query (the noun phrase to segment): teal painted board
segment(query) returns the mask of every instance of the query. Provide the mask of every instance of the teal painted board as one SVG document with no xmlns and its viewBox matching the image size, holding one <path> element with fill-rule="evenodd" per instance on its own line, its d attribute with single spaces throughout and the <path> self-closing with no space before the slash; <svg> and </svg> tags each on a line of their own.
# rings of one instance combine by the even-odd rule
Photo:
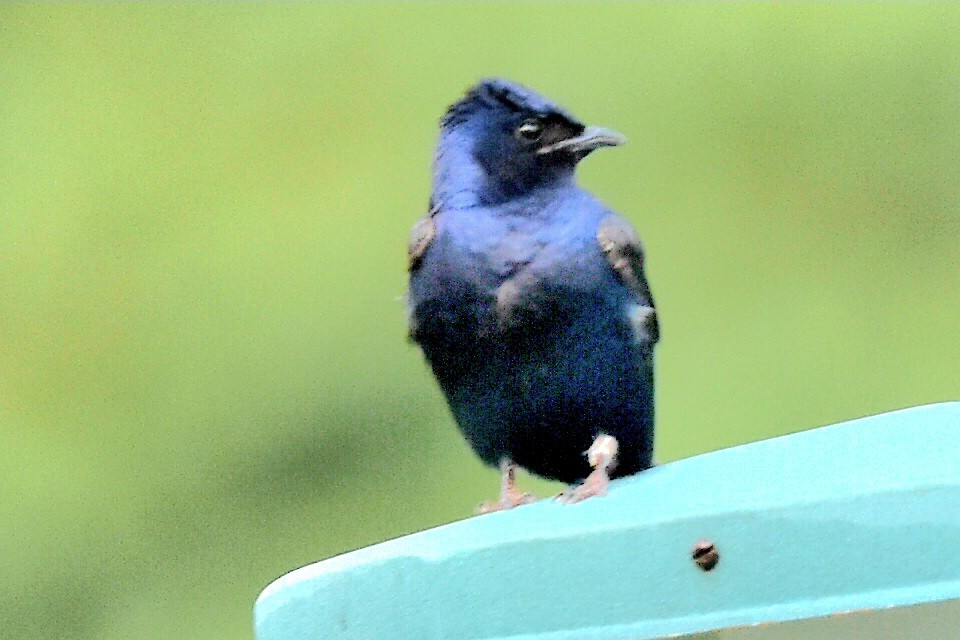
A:
<svg viewBox="0 0 960 640">
<path fill-rule="evenodd" d="M 608 496 L 566 506 L 547 500 L 508 511 L 475 517 L 355 551 L 293 571 L 266 587 L 255 605 L 255 627 L 258 640 L 301 640 L 321 638 L 451 640 L 558 640 L 645 639 L 815 617 L 856 610 L 871 610 L 960 599 L 960 402 L 908 409 L 741 446 L 671 463 L 613 483 Z M 692 549 L 699 540 L 712 541 L 720 560 L 709 572 L 692 560 Z"/>
</svg>

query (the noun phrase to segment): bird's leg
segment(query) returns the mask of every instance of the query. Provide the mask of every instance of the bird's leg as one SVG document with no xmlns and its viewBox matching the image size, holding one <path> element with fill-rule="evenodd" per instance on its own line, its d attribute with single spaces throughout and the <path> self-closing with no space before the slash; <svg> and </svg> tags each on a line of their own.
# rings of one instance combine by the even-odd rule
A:
<svg viewBox="0 0 960 640">
<path fill-rule="evenodd" d="M 505 458 L 500 462 L 501 480 L 500 497 L 497 503 L 485 502 L 481 504 L 478 511 L 482 514 L 509 509 L 536 501 L 536 495 L 522 492 L 515 484 L 515 473 L 518 466 L 509 459 Z"/>
<path fill-rule="evenodd" d="M 618 442 L 614 437 L 606 434 L 599 434 L 586 453 L 588 461 L 593 470 L 580 485 L 568 489 L 557 496 L 557 500 L 565 504 L 572 504 L 594 496 L 601 496 L 606 494 L 609 482 L 609 475 L 616 465 L 616 458 L 618 450 Z"/>
</svg>

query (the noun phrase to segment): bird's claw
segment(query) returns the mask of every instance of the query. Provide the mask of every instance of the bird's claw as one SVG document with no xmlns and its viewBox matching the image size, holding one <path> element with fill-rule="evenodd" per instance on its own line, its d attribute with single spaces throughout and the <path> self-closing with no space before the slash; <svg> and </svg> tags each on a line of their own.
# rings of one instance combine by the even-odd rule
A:
<svg viewBox="0 0 960 640">
<path fill-rule="evenodd" d="M 599 434 L 585 454 L 593 470 L 580 485 L 566 489 L 557 496 L 556 500 L 562 504 L 573 504 L 592 497 L 606 495 L 610 479 L 610 472 L 616 465 L 616 458 L 619 447 L 618 441 L 612 436 L 605 434 Z"/>
<path fill-rule="evenodd" d="M 492 502 L 486 501 L 480 504 L 477 511 L 480 515 L 499 511 L 508 510 L 520 506 L 533 503 L 537 500 L 536 496 L 531 493 L 518 492 L 512 495 L 503 497 L 498 502 Z"/>
<path fill-rule="evenodd" d="M 606 495 L 609 483 L 609 479 L 605 470 L 601 469 L 595 469 L 581 484 L 569 488 L 557 495 L 555 499 L 562 504 L 573 504 L 587 499 L 593 497 Z"/>
<path fill-rule="evenodd" d="M 496 502 L 483 502 L 478 508 L 478 513 L 483 514 L 510 509 L 537 501 L 536 495 L 521 491 L 515 484 L 516 465 L 508 457 L 500 461 L 501 481 L 500 499 Z"/>
</svg>

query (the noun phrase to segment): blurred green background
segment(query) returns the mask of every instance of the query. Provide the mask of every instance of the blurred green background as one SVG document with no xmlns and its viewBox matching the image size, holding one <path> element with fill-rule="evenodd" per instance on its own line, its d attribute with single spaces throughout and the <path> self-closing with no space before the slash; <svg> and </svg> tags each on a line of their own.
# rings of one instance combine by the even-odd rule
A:
<svg viewBox="0 0 960 640">
<path fill-rule="evenodd" d="M 658 458 L 662 461 L 896 408 L 960 398 L 960 6 L 405 5 L 82 6 L 0 6 L 0 584 L 1 636 L 13 638 L 250 638 L 252 602 L 263 585 L 287 570 L 343 551 L 470 515 L 477 503 L 496 494 L 498 474 L 477 462 L 458 434 L 418 351 L 403 340 L 406 232 L 425 207 L 436 122 L 446 106 L 480 76 L 503 75 L 537 88 L 590 123 L 612 126 L 630 137 L 630 145 L 589 158 L 580 181 L 633 220 L 644 239 L 664 333 L 658 357 Z M 527 479 L 526 485 L 546 495 L 556 486 Z"/>
</svg>

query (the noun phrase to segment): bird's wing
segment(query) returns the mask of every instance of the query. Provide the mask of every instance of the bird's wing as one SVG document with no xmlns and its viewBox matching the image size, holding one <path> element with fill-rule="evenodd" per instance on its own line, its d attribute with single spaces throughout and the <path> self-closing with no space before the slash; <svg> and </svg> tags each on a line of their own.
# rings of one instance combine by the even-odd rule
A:
<svg viewBox="0 0 960 640">
<path fill-rule="evenodd" d="M 436 233 L 436 227 L 433 217 L 434 211 L 432 210 L 417 220 L 411 230 L 408 241 L 408 271 L 412 271 L 416 269 L 430 244 L 434 238 Z"/>
<path fill-rule="evenodd" d="M 630 319 L 637 341 L 651 346 L 659 340 L 659 325 L 652 295 L 644 273 L 644 254 L 642 246 L 634 231 L 627 221 L 615 214 L 609 214 L 601 221 L 597 233 L 597 240 L 610 265 L 621 280 L 637 298 L 637 303 L 630 311 Z"/>
</svg>

